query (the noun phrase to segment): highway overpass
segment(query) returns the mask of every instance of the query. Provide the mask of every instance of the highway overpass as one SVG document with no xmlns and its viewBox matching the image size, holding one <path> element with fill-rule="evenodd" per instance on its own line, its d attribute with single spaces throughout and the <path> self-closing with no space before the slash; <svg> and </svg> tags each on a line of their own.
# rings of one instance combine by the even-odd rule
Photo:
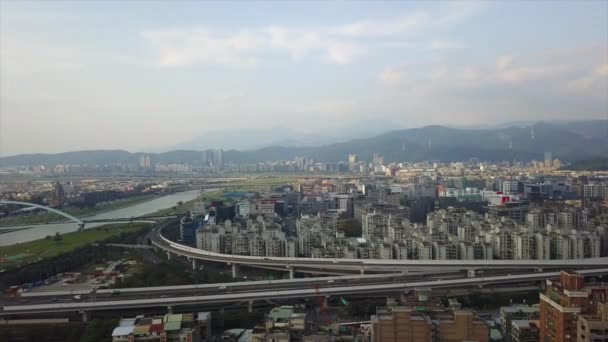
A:
<svg viewBox="0 0 608 342">
<path fill-rule="evenodd" d="M 70 312 L 85 312 L 104 310 L 114 310 L 153 307 L 171 307 L 213 304 L 225 304 L 243 302 L 248 302 L 268 300 L 306 298 L 321 296 L 351 295 L 375 293 L 375 294 L 400 292 L 418 288 L 441 289 L 445 288 L 474 287 L 498 284 L 515 284 L 542 280 L 559 277 L 560 272 L 543 272 L 538 273 L 457 279 L 408 282 L 400 282 L 365 285 L 348 285 L 332 283 L 326 283 L 315 288 L 306 287 L 297 289 L 252 291 L 248 292 L 230 293 L 226 290 L 234 283 L 215 284 L 218 288 L 219 294 L 186 296 L 165 296 L 141 299 L 111 300 L 89 301 L 66 303 L 30 304 L 5 304 L 0 312 L 0 315 L 19 315 Z M 576 271 L 586 276 L 603 275 L 608 274 L 608 268 L 589 270 Z M 295 281 L 306 282 L 306 278 Z"/>
<path fill-rule="evenodd" d="M 439 279 L 445 279 L 462 278 L 462 274 L 457 272 L 449 274 L 409 275 L 398 273 L 342 276 L 286 279 L 253 281 L 244 281 L 225 283 L 197 284 L 115 289 L 84 290 L 27 292 L 21 293 L 20 297 L 31 302 L 47 302 L 52 299 L 67 298 L 71 300 L 74 295 L 89 296 L 95 295 L 97 299 L 110 296 L 114 300 L 127 298 L 132 299 L 140 297 L 150 298 L 165 295 L 187 295 L 208 293 L 213 294 L 228 291 L 232 293 L 239 292 L 267 291 L 271 289 L 276 290 L 283 290 L 307 288 L 330 284 L 338 285 L 343 284 L 355 285 L 370 284 L 384 284 L 390 282 Z"/>
<path fill-rule="evenodd" d="M 165 251 L 169 257 L 173 255 L 183 256 L 193 261 L 200 260 L 219 262 L 232 265 L 234 278 L 239 264 L 252 267 L 278 267 L 290 272 L 292 278 L 294 272 L 315 272 L 315 270 L 333 271 L 350 271 L 363 273 L 368 272 L 390 272 L 439 270 L 444 271 L 467 270 L 471 278 L 475 276 L 477 270 L 498 269 L 508 269 L 519 270 L 523 269 L 540 271 L 554 269 L 569 269 L 602 268 L 608 265 L 608 257 L 564 260 L 416 260 L 372 259 L 343 259 L 284 257 L 265 257 L 234 255 L 215 253 L 183 245 L 169 240 L 162 235 L 162 227 L 157 227 L 150 235 L 150 240 L 153 245 Z"/>
</svg>

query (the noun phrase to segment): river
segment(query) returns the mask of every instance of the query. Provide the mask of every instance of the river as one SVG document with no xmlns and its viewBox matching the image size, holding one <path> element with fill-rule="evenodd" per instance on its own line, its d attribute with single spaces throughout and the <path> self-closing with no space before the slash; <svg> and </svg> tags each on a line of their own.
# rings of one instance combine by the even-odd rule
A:
<svg viewBox="0 0 608 342">
<path fill-rule="evenodd" d="M 200 195 L 200 189 L 171 194 L 145 202 L 123 208 L 86 217 L 85 220 L 93 220 L 121 218 L 128 218 L 141 216 L 174 206 L 180 201 L 185 202 L 193 199 Z M 4 234 L 0 234 L 0 246 L 4 246 L 34 240 L 41 239 L 48 235 L 55 235 L 57 232 L 61 234 L 76 231 L 79 226 L 75 223 L 67 222 L 65 223 L 39 225 L 33 225 L 33 228 L 23 229 Z M 85 225 L 85 229 L 102 225 L 108 223 L 91 223 Z M 3 229 L 20 228 L 24 226 L 18 227 L 3 227 Z"/>
</svg>

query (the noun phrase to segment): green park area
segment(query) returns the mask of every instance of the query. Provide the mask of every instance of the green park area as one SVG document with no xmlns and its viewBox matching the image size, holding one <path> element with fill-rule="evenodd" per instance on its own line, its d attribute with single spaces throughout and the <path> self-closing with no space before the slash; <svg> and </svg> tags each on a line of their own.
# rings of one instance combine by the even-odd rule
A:
<svg viewBox="0 0 608 342">
<path fill-rule="evenodd" d="M 159 196 L 152 194 L 144 194 L 105 203 L 92 207 L 79 208 L 73 207 L 62 208 L 61 210 L 76 217 L 84 217 L 127 207 L 152 200 Z M 66 220 L 66 218 L 55 213 L 49 212 L 39 212 L 28 215 L 4 218 L 0 220 L 0 226 L 26 225 L 29 224 L 44 224 L 48 223 L 61 222 Z"/>
<path fill-rule="evenodd" d="M 43 239 L 7 246 L 0 247 L 0 269 L 8 268 L 12 266 L 16 266 L 57 256 L 61 254 L 70 252 L 79 247 L 95 242 L 101 242 L 113 237 L 123 234 L 135 232 L 149 225 L 146 223 L 120 223 L 100 226 L 82 231 L 68 233 L 61 235 L 50 235 Z"/>
</svg>

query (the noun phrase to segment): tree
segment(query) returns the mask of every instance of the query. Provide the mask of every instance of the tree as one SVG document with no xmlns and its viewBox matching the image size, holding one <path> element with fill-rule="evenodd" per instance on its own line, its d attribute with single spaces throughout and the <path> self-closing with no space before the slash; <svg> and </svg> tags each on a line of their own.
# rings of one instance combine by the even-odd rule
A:
<svg viewBox="0 0 608 342">
<path fill-rule="evenodd" d="M 59 232 L 56 232 L 55 237 L 54 235 L 54 240 L 57 241 L 61 241 L 63 239 L 61 235 L 60 236 Z"/>
<path fill-rule="evenodd" d="M 99 319 L 94 319 L 86 324 L 86 328 L 80 339 L 80 342 L 97 341 L 102 341 L 109 336 L 114 328 L 118 323 L 118 319 L 108 318 L 97 318 Z"/>
<path fill-rule="evenodd" d="M 353 219 L 344 219 L 338 221 L 338 230 L 344 232 L 346 237 L 360 237 L 362 233 L 361 228 L 361 226 L 357 220 Z"/>
</svg>

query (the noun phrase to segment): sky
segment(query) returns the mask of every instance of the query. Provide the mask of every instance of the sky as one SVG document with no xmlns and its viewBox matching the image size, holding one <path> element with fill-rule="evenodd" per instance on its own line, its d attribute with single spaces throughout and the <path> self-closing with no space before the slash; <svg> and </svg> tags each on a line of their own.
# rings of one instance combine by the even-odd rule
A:
<svg viewBox="0 0 608 342">
<path fill-rule="evenodd" d="M 608 1 L 482 1 L 478 2 L 402 1 L 270 2 L 151 1 L 107 1 L 0 1 L 0 154 L 45 153 L 91 149 L 126 149 L 130 151 L 160 149 L 199 137 L 207 132 L 238 131 L 233 139 L 248 139 L 240 133 L 253 129 L 284 128 L 309 133 L 384 123 L 388 129 L 417 127 L 434 124 L 461 126 L 489 125 L 514 121 L 608 118 Z"/>
</svg>

